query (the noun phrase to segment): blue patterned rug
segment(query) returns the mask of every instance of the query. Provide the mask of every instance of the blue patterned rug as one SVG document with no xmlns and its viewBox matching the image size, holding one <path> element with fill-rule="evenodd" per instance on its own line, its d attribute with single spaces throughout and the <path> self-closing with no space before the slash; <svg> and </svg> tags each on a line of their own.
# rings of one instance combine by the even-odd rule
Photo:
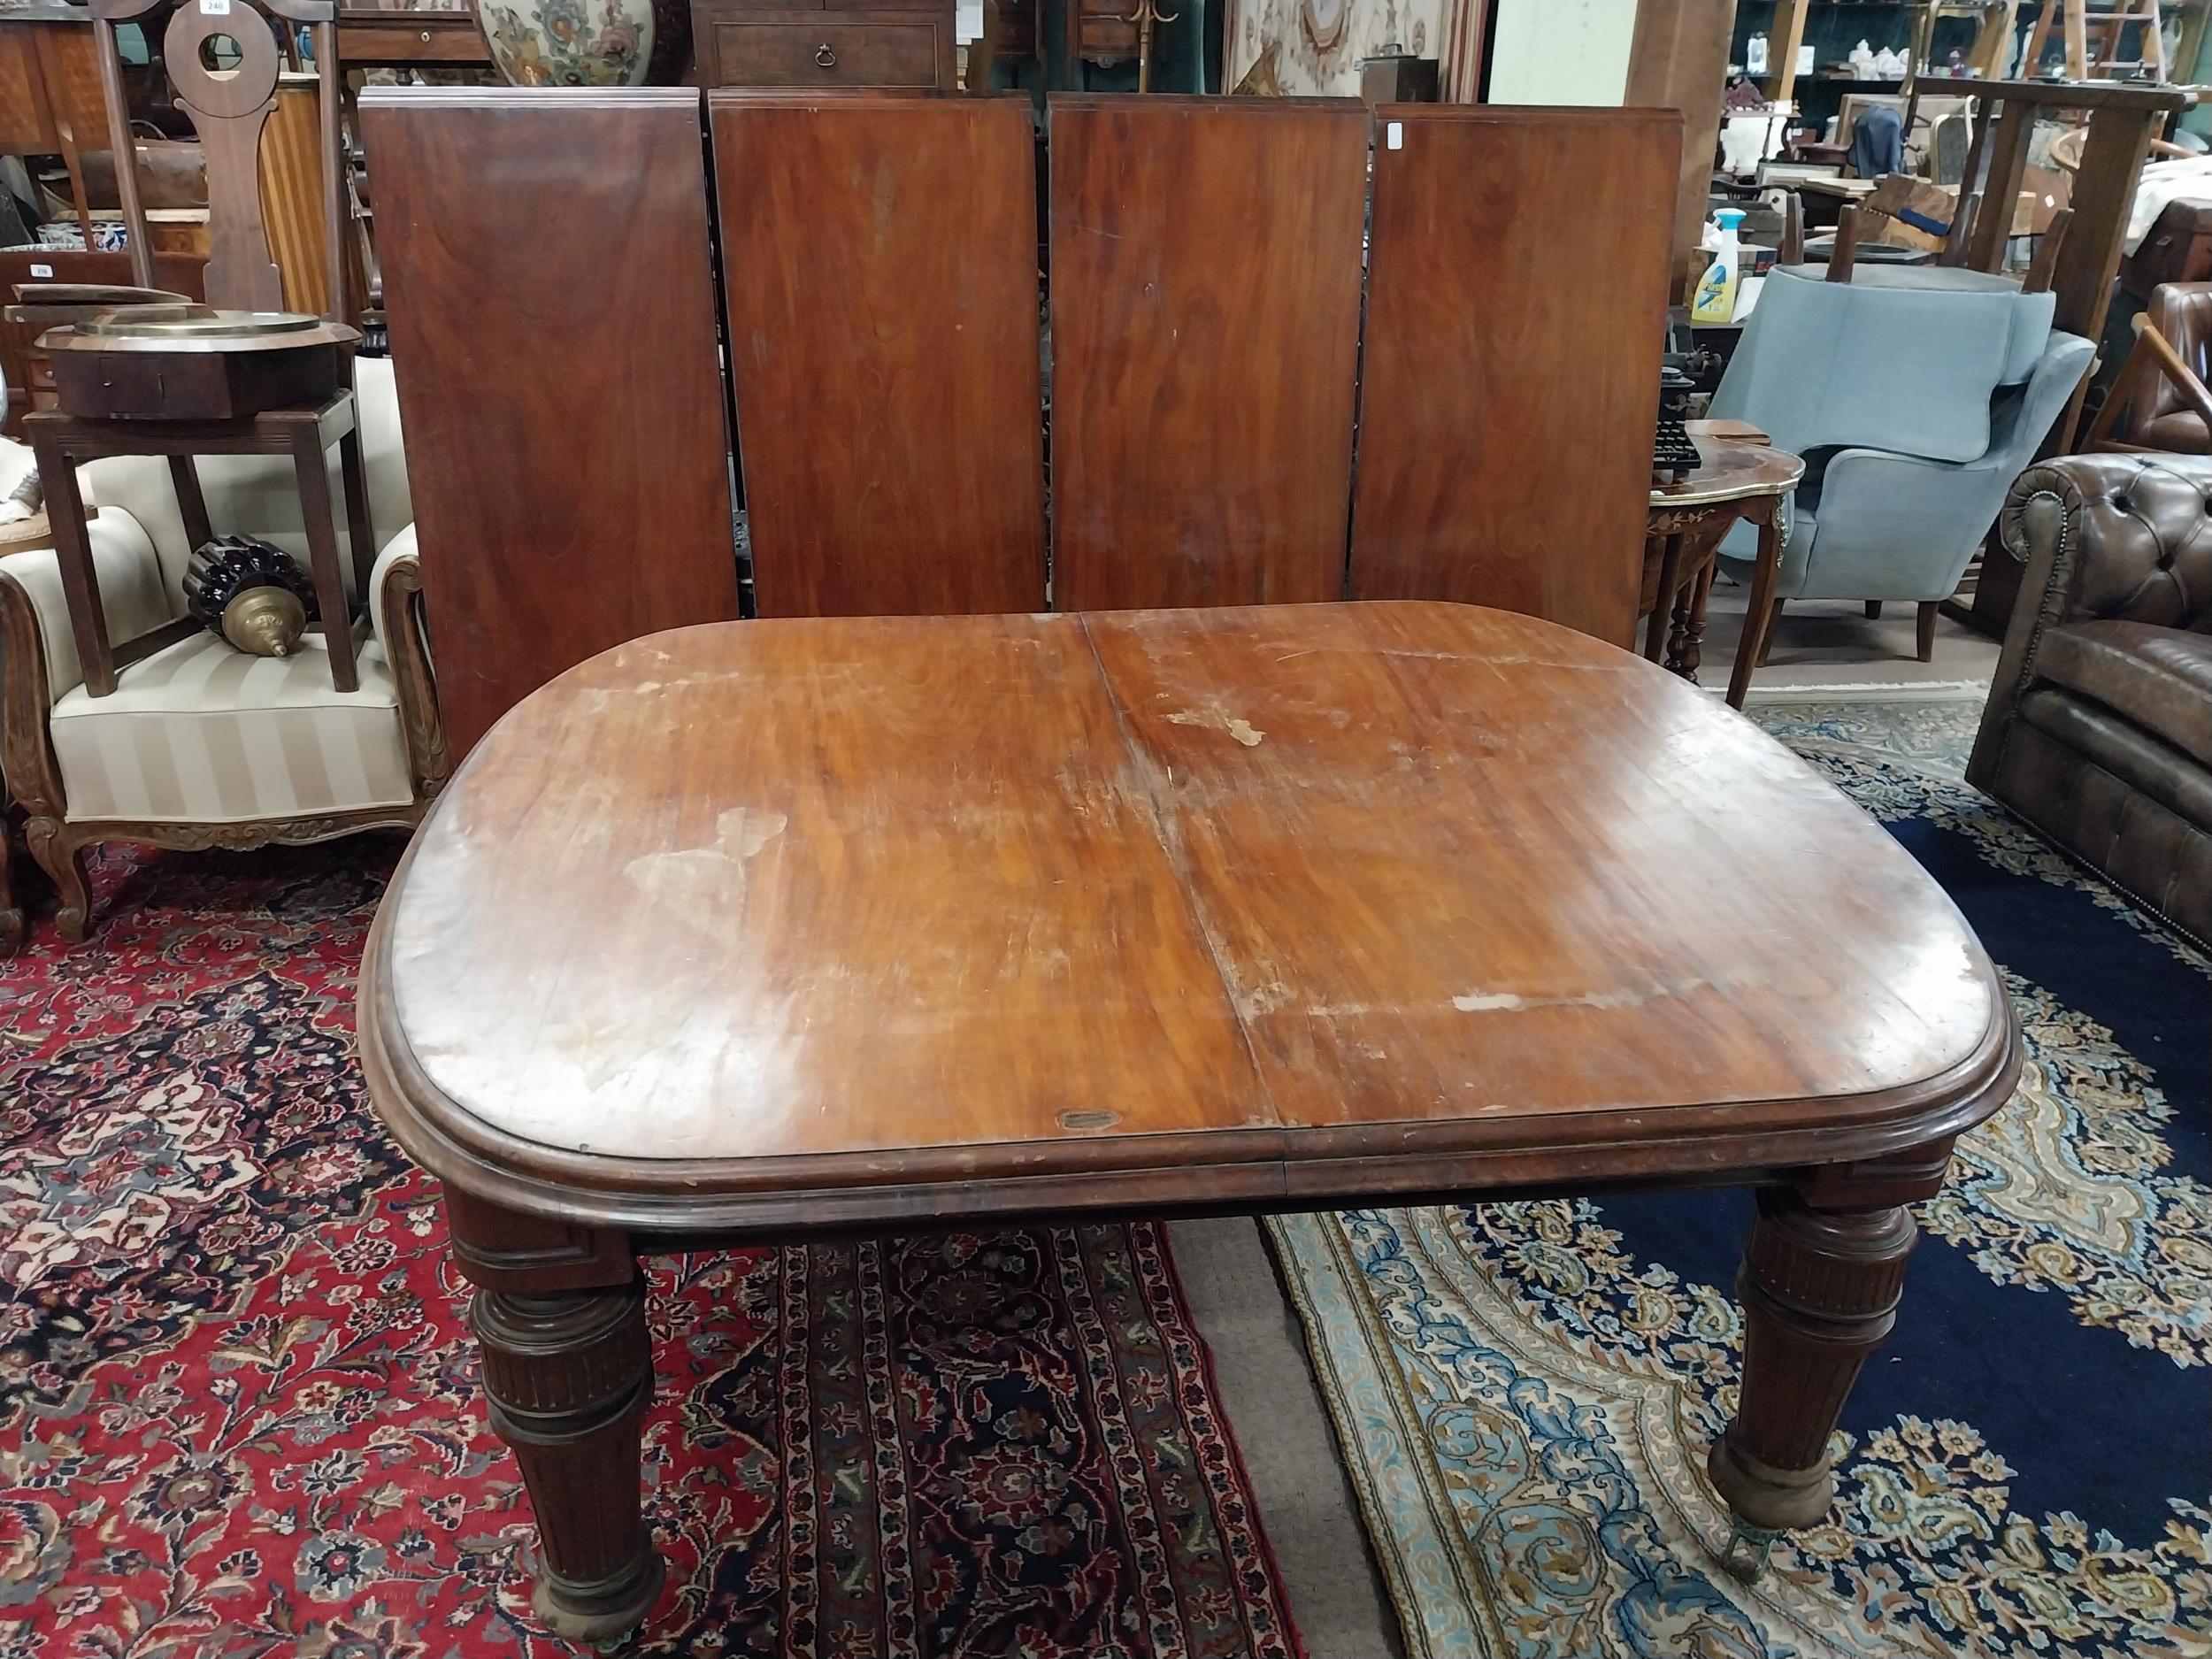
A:
<svg viewBox="0 0 2212 1659">
<path fill-rule="evenodd" d="M 1842 1419 L 1839 1501 L 1825 1525 L 1780 1545 L 1767 1578 L 1747 1588 L 1717 1566 L 1726 1521 L 1702 1474 L 1704 1449 L 1734 1406 L 1741 1327 L 1730 1292 L 1751 1210 L 1741 1194 L 1672 1195 L 1285 1217 L 1269 1224 L 1413 1659 L 2049 1655 L 2054 1659 L 2200 1659 L 2212 1653 L 2212 964 L 2012 822 L 1962 780 L 1979 703 L 1925 699 L 1770 703 L 1754 714 L 1888 826 L 1955 898 L 2005 972 L 2024 1023 L 2031 1066 L 2014 1102 L 1961 1143 L 1949 1189 L 1918 1211 L 1922 1231 L 1895 1338 L 1870 1364 Z"/>
</svg>

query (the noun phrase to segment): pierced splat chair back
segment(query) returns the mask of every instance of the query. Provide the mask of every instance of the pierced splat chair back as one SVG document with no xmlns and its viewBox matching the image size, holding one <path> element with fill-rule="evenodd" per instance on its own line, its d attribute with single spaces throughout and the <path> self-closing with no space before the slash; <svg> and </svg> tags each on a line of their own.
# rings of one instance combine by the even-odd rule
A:
<svg viewBox="0 0 2212 1659">
<path fill-rule="evenodd" d="M 117 157 L 134 159 L 116 171 L 135 280 L 152 287 L 151 249 L 140 194 L 114 35 L 115 24 L 138 20 L 150 34 L 157 13 L 169 11 L 163 37 L 165 61 L 180 107 L 189 115 L 204 150 L 209 197 L 209 255 L 204 289 L 208 303 L 221 308 L 268 311 L 284 309 L 282 274 L 272 257 L 259 188 L 262 127 L 276 106 L 278 80 L 284 63 L 275 30 L 303 23 L 311 27 L 319 95 L 327 319 L 342 322 L 347 311 L 334 8 L 332 0 L 91 0 L 111 146 Z"/>
</svg>

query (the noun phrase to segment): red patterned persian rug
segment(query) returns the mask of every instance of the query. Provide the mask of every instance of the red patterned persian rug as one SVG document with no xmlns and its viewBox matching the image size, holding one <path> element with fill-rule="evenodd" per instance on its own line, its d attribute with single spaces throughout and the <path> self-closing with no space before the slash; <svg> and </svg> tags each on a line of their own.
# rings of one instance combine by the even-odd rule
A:
<svg viewBox="0 0 2212 1659">
<path fill-rule="evenodd" d="M 514 1463 L 488 1430 L 434 1188 L 388 1141 L 365 1101 L 351 1042 L 353 971 L 394 848 L 372 841 L 249 856 L 107 854 L 95 867 L 104 926 L 87 946 L 67 949 L 43 926 L 0 981 L 0 1655 L 8 1659 L 522 1659 L 574 1651 L 540 1631 L 527 1609 L 534 1532 Z M 653 1265 L 649 1313 L 661 1370 L 646 1436 L 647 1517 L 670 1563 L 670 1586 L 630 1652 L 816 1659 L 1292 1659 L 1302 1650 L 1160 1229 L 1138 1225 L 933 1237 L 664 1260 Z"/>
</svg>

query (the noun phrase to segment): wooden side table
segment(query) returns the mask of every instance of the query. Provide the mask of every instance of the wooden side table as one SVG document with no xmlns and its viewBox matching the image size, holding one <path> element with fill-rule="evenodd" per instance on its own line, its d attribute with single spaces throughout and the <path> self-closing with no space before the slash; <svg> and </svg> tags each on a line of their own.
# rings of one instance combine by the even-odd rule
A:
<svg viewBox="0 0 2212 1659">
<path fill-rule="evenodd" d="M 1719 544 L 1738 521 L 1760 526 L 1758 559 L 1749 613 L 1732 676 L 1727 702 L 1740 710 L 1763 638 L 1782 547 L 1782 505 L 1804 474 L 1802 459 L 1770 446 L 1694 432 L 1703 459 L 1701 466 L 1680 480 L 1652 488 L 1647 528 L 1645 590 L 1650 596 L 1644 656 L 1696 683 L 1706 613 Z"/>
</svg>

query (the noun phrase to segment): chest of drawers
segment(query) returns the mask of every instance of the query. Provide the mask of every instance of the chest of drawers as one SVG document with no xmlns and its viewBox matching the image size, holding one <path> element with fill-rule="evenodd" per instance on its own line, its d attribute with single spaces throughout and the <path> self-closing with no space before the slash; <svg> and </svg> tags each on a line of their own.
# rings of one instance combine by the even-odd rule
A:
<svg viewBox="0 0 2212 1659">
<path fill-rule="evenodd" d="M 706 87 L 955 88 L 956 79 L 953 12 L 950 3 L 815 0 L 691 0 L 695 44 L 701 81 Z"/>
</svg>

